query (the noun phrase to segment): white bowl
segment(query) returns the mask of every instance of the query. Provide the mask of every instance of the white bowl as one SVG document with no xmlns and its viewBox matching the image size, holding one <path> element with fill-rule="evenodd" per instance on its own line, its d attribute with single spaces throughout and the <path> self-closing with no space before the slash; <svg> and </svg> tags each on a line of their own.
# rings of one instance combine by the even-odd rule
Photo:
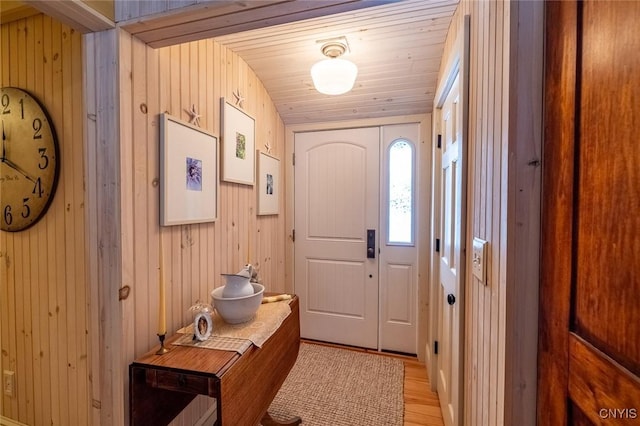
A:
<svg viewBox="0 0 640 426">
<path fill-rule="evenodd" d="M 225 322 L 232 324 L 242 323 L 251 320 L 254 316 L 262 301 L 264 290 L 264 286 L 257 283 L 251 283 L 255 293 L 247 296 L 231 298 L 223 298 L 224 286 L 214 289 L 211 293 L 212 304 Z"/>
</svg>

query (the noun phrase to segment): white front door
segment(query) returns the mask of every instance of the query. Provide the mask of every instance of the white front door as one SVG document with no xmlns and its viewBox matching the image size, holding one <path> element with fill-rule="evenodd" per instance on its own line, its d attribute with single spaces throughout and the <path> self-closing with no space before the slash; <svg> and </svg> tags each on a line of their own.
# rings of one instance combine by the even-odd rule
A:
<svg viewBox="0 0 640 426">
<path fill-rule="evenodd" d="M 378 308 L 379 286 L 378 270 L 379 176 L 379 128 L 364 128 L 360 129 L 298 133 L 295 137 L 295 290 L 301 299 L 300 316 L 302 337 L 370 348 L 378 348 Z M 373 258 L 367 258 L 368 230 L 375 231 Z"/>
<path fill-rule="evenodd" d="M 464 260 L 462 256 L 464 240 L 462 224 L 463 171 L 461 162 L 462 158 L 462 113 L 460 101 L 460 79 L 458 74 L 446 95 L 444 102 L 437 112 L 440 120 L 441 141 L 440 196 L 438 201 L 439 215 L 439 225 L 436 231 L 440 241 L 439 248 L 439 284 L 437 288 L 438 329 L 437 388 L 445 425 L 450 426 L 461 424 L 460 401 L 462 394 L 461 380 L 462 372 L 461 332 L 463 307 L 461 280 L 463 276 Z"/>
</svg>

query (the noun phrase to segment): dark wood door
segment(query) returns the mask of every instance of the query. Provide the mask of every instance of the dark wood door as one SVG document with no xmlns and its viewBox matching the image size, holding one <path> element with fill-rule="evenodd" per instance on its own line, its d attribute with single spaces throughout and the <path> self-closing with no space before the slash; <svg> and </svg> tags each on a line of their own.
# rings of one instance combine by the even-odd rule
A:
<svg viewBox="0 0 640 426">
<path fill-rule="evenodd" d="M 545 121 L 544 136 L 543 192 L 538 401 L 538 425 L 640 424 L 640 30 L 640 2 L 604 1 L 561 1 L 546 3 Z"/>
</svg>

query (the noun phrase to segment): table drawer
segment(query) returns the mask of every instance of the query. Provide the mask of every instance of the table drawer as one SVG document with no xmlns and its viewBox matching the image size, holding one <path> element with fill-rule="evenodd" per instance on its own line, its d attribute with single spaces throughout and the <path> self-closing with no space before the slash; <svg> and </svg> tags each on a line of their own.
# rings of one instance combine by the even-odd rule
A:
<svg viewBox="0 0 640 426">
<path fill-rule="evenodd" d="M 211 379 L 207 377 L 170 371 L 153 369 L 155 370 L 146 370 L 146 381 L 148 385 L 162 389 L 191 393 L 210 395 L 214 390 L 213 382 L 210 384 Z"/>
</svg>

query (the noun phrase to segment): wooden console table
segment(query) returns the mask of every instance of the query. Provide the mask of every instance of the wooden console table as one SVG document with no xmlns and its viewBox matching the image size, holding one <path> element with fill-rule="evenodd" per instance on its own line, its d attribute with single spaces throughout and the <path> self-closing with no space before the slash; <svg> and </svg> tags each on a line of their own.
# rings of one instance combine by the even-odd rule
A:
<svg viewBox="0 0 640 426">
<path fill-rule="evenodd" d="M 299 299 L 295 296 L 290 302 L 291 312 L 272 336 L 259 348 L 253 345 L 241 355 L 236 352 L 198 348 L 189 346 L 170 345 L 179 335 L 166 339 L 171 351 L 163 355 L 156 355 L 157 347 L 133 362 L 129 368 L 130 390 L 130 425 L 167 425 L 199 394 L 216 398 L 217 408 L 216 426 L 252 426 L 256 425 L 299 424 L 301 419 L 296 418 L 287 423 L 278 423 L 266 412 L 297 358 L 300 342 Z"/>
</svg>

